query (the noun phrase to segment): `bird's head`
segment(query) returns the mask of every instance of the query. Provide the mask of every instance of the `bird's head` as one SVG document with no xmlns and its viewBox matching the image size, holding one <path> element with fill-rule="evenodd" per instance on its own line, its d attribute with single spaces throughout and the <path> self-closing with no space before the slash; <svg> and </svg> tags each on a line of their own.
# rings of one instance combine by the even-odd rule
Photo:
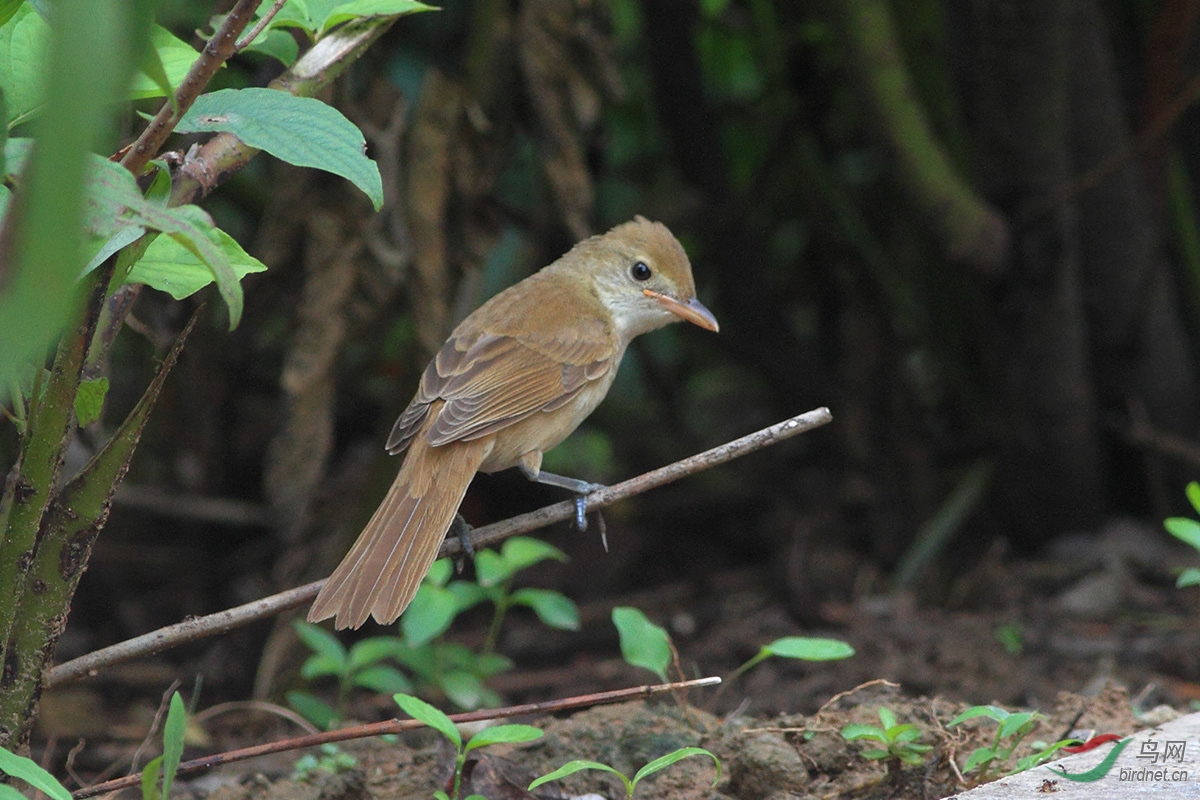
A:
<svg viewBox="0 0 1200 800">
<path fill-rule="evenodd" d="M 714 316 L 697 298 L 690 263 L 682 246 L 665 225 L 638 216 L 634 220 L 617 226 L 606 233 L 581 242 L 578 247 L 588 250 L 586 258 L 597 295 L 612 314 L 617 329 L 627 340 L 675 321 L 684 320 L 716 333 L 720 328 Z"/>
</svg>

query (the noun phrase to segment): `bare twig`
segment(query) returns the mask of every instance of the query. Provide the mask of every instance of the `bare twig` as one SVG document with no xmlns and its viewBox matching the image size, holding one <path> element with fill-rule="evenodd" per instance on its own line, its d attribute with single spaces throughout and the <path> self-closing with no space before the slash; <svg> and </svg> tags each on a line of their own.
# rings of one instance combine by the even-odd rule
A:
<svg viewBox="0 0 1200 800">
<path fill-rule="evenodd" d="M 275 0 L 272 6 L 260 19 L 252 29 L 236 42 L 234 46 L 234 53 L 239 52 L 250 45 L 266 27 L 281 9 L 288 0 Z"/>
<path fill-rule="evenodd" d="M 138 138 L 124 154 L 121 164 L 138 176 L 151 159 L 155 157 L 180 120 L 219 69 L 235 52 L 237 38 L 249 22 L 262 0 L 239 0 L 208 42 L 178 87 L 173 100 L 166 101 Z"/>
<path fill-rule="evenodd" d="M 90 653 L 55 667 L 47 675 L 46 686 L 54 686 L 96 674 L 104 668 L 135 658 L 153 654 L 187 642 L 222 633 L 309 602 L 315 597 L 324 581 L 316 581 L 244 605 L 206 616 L 193 618 Z M 755 451 L 828 423 L 832 418 L 828 408 L 818 408 L 719 446 L 590 494 L 587 498 L 588 508 L 595 510 Z M 537 510 L 473 530 L 470 537 L 473 548 L 487 547 L 510 537 L 575 517 L 575 501 L 564 501 Z M 455 555 L 462 550 L 458 537 L 450 537 L 441 546 L 439 556 Z"/>
<path fill-rule="evenodd" d="M 452 715 L 448 718 L 456 724 L 529 715 L 546 715 L 573 709 L 624 702 L 694 687 L 717 685 L 721 680 L 718 676 L 687 681 L 628 688 L 497 709 L 486 709 Z M 387 734 L 395 734 L 425 726 L 420 721 L 412 719 L 392 719 L 375 723 L 287 739 L 209 756 L 181 763 L 176 774 L 185 774 L 255 757 L 330 743 Z M 78 790 L 72 794 L 76 800 L 136 786 L 140 783 L 140 776 L 129 776 Z"/>
</svg>

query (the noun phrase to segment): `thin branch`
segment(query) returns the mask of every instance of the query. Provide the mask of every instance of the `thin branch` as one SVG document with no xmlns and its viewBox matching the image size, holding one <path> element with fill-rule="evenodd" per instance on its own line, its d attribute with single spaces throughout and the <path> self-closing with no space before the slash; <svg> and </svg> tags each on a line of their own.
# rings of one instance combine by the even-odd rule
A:
<svg viewBox="0 0 1200 800">
<path fill-rule="evenodd" d="M 456 724 L 529 715 L 543 716 L 568 710 L 629 701 L 690 688 L 715 685 L 721 682 L 720 677 L 708 677 L 689 681 L 635 687 L 497 709 L 486 709 L 451 715 L 450 720 Z M 282 740 L 212 755 L 181 763 L 176 773 L 181 775 L 255 757 L 330 743 L 387 734 L 395 734 L 425 726 L 420 721 L 413 719 L 391 719 L 380 722 Z M 77 800 L 140 785 L 140 774 L 106 782 L 78 790 L 71 795 Z"/>
<path fill-rule="evenodd" d="M 323 584 L 323 579 L 243 605 L 207 616 L 192 618 L 90 653 L 55 667 L 47 674 L 46 685 L 51 687 L 93 675 L 110 666 L 230 630 L 302 605 L 315 597 Z M 588 509 L 597 510 L 646 491 L 761 449 L 830 422 L 832 418 L 828 408 L 818 408 L 719 446 L 590 494 L 587 498 Z M 469 537 L 474 548 L 490 546 L 507 538 L 575 517 L 574 501 L 564 501 L 538 510 L 474 529 Z M 439 557 L 453 555 L 461 551 L 461 544 L 455 536 L 442 542 Z"/>
<path fill-rule="evenodd" d="M 251 44 L 266 27 L 281 9 L 288 0 L 275 0 L 272 6 L 260 19 L 253 28 L 235 43 L 234 52 L 240 52 Z"/>
<path fill-rule="evenodd" d="M 219 69 L 236 51 L 237 38 L 246 27 L 262 0 L 239 0 L 207 43 L 176 91 L 173 101 L 167 100 L 139 137 L 127 150 L 120 162 L 135 175 L 139 175 L 152 158 L 156 156 L 183 116 Z"/>
</svg>

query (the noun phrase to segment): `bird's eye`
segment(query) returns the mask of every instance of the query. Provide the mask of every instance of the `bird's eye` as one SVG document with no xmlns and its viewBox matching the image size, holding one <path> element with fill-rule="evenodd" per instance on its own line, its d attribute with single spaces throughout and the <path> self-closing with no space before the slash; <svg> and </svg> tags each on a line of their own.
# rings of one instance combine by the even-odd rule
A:
<svg viewBox="0 0 1200 800">
<path fill-rule="evenodd" d="M 640 282 L 648 280 L 652 274 L 651 270 L 647 264 L 642 261 L 638 261 L 631 267 L 630 274 L 633 279 Z"/>
</svg>

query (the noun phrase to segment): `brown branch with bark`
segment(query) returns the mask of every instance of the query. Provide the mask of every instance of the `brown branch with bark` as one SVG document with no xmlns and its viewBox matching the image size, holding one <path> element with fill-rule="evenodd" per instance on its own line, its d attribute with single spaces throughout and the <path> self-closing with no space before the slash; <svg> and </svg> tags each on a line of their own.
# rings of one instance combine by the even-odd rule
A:
<svg viewBox="0 0 1200 800">
<path fill-rule="evenodd" d="M 193 618 L 93 652 L 60 665 L 49 671 L 45 682 L 48 687 L 70 682 L 97 674 L 105 668 L 136 658 L 154 654 L 179 645 L 222 633 L 304 604 L 315 597 L 324 581 L 316 581 L 244 605 L 206 616 Z M 737 439 L 590 494 L 587 498 L 588 508 L 595 510 L 750 453 L 826 424 L 832 420 L 829 410 L 822 407 L 788 419 Z M 528 532 L 575 516 L 574 501 L 564 501 L 473 530 L 469 539 L 474 548 L 489 546 L 515 535 Z M 439 556 L 454 555 L 462 550 L 458 538 L 448 538 L 441 546 Z"/>
</svg>

